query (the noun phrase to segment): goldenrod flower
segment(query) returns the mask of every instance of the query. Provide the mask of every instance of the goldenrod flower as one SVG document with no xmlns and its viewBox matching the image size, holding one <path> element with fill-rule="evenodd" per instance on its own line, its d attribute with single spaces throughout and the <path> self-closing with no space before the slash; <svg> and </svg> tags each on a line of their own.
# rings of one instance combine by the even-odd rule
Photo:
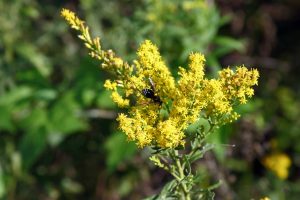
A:
<svg viewBox="0 0 300 200">
<path fill-rule="evenodd" d="M 206 1 L 202 0 L 198 0 L 196 1 L 184 1 L 182 2 L 182 6 L 185 11 L 188 11 L 199 8 L 206 8 L 208 6 Z"/>
<path fill-rule="evenodd" d="M 273 172 L 281 179 L 286 179 L 288 176 L 289 172 L 289 168 L 291 164 L 291 160 L 287 154 L 281 153 L 273 153 L 269 155 L 265 156 L 262 162 L 265 167 Z"/>
<path fill-rule="evenodd" d="M 79 29 L 83 28 L 84 22 L 77 17 L 74 12 L 70 11 L 71 10 L 65 9 L 63 8 L 61 12 L 61 14 L 65 19 L 71 26 L 73 28 L 77 30 L 81 30 Z"/>
<path fill-rule="evenodd" d="M 239 66 L 236 71 L 235 73 L 230 69 L 228 68 L 223 70 L 219 72 L 220 80 L 222 82 L 223 88 L 228 100 L 233 100 L 237 99 L 240 103 L 245 104 L 247 101 L 247 97 L 252 97 L 254 93 L 254 89 L 250 87 L 258 84 L 257 79 L 258 81 L 259 74 L 257 70 L 255 69 L 249 70 L 245 67 L 243 66 Z"/>
<path fill-rule="evenodd" d="M 137 52 L 138 60 L 137 59 L 138 65 L 136 65 L 136 76 L 144 78 L 145 77 L 151 78 L 155 84 L 155 89 L 160 97 L 163 99 L 169 99 L 173 97 L 175 90 L 175 81 L 168 68 L 163 61 L 157 48 L 151 41 L 147 40 L 140 45 L 140 47 Z"/>
<path fill-rule="evenodd" d="M 203 54 L 199 53 L 191 53 L 189 57 L 189 64 L 187 68 L 179 67 L 178 73 L 179 77 L 178 81 L 175 80 L 162 58 L 157 47 L 149 40 L 144 41 L 140 46 L 137 52 L 137 59 L 130 64 L 120 58 L 111 50 L 102 50 L 99 37 L 92 40 L 87 26 L 71 11 L 63 9 L 61 14 L 72 27 L 80 32 L 79 38 L 83 40 L 86 46 L 90 51 L 90 55 L 102 62 L 102 68 L 111 72 L 115 75 L 116 80 L 106 80 L 104 85 L 107 89 L 112 91 L 112 100 L 119 106 L 128 108 L 128 114 L 119 114 L 118 119 L 120 128 L 127 136 L 129 140 L 134 141 L 139 147 L 143 147 L 153 145 L 163 148 L 174 148 L 185 144 L 186 135 L 184 133 L 187 127 L 195 122 L 200 118 L 205 118 L 211 121 L 215 124 L 230 122 L 237 119 L 239 115 L 234 110 L 233 105 L 241 103 L 246 103 L 248 97 L 253 96 L 253 90 L 252 86 L 256 85 L 259 75 L 257 70 L 248 70 L 245 66 L 238 67 L 235 72 L 228 68 L 219 72 L 219 77 L 215 79 L 209 79 L 205 78 L 205 58 Z"/>
<path fill-rule="evenodd" d="M 116 90 L 117 88 L 117 83 L 115 82 L 111 82 L 111 80 L 107 79 L 104 84 L 104 87 L 109 90 Z"/>
<path fill-rule="evenodd" d="M 155 136 L 156 136 L 156 141 L 158 144 L 158 146 L 166 148 L 173 148 L 184 144 L 184 134 L 181 129 L 177 126 L 179 125 L 175 120 L 169 119 L 167 119 L 169 120 L 161 121 L 158 123 Z"/>
</svg>

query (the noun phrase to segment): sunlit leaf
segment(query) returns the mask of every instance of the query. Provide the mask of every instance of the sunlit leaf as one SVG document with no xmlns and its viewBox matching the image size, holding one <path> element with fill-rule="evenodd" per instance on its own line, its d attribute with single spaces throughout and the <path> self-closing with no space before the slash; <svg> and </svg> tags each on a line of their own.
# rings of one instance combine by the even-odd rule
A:
<svg viewBox="0 0 300 200">
<path fill-rule="evenodd" d="M 109 171 L 114 171 L 119 164 L 124 161 L 130 158 L 134 155 L 137 150 L 136 145 L 132 142 L 128 142 L 124 133 L 118 132 L 116 132 L 108 138 L 105 144 L 105 148 L 107 152 L 106 160 L 106 164 Z"/>
</svg>

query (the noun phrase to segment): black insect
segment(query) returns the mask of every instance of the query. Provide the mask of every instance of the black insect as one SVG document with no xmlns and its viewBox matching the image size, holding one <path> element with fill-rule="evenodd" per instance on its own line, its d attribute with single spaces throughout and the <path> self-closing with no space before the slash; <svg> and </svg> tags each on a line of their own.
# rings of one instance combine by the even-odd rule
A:
<svg viewBox="0 0 300 200">
<path fill-rule="evenodd" d="M 149 82 L 150 82 L 151 89 L 142 89 L 141 93 L 142 93 L 144 97 L 148 98 L 153 100 L 153 102 L 158 103 L 160 106 L 162 103 L 162 102 L 159 96 L 155 95 L 155 89 L 154 84 L 151 78 L 149 78 Z"/>
</svg>

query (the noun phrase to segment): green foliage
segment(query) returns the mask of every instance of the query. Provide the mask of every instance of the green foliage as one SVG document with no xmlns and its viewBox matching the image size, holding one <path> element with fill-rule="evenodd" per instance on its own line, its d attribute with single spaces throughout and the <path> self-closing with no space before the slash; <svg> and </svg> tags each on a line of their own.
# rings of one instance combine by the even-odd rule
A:
<svg viewBox="0 0 300 200">
<path fill-rule="evenodd" d="M 0 20 L 2 25 L 0 29 L 1 38 L 0 47 L 1 51 L 0 60 L 0 117 L 1 145 L 0 149 L 1 155 L 0 161 L 1 175 L 1 182 L 0 197 L 6 197 L 11 199 L 18 196 L 16 187 L 18 182 L 29 182 L 30 171 L 37 162 L 42 153 L 50 148 L 55 148 L 69 135 L 87 130 L 88 126 L 87 121 L 82 114 L 84 109 L 95 103 L 91 100 L 79 101 L 77 96 L 82 96 L 82 92 L 91 85 L 95 86 L 97 77 L 93 80 L 87 73 L 85 80 L 78 69 L 86 67 L 79 65 L 80 61 L 75 57 L 76 49 L 70 54 L 69 50 L 61 51 L 61 31 L 65 29 L 56 17 L 46 20 L 47 17 L 53 15 L 53 10 L 58 10 L 57 5 L 47 5 L 44 10 L 43 5 L 35 1 L 0 1 Z M 74 86 L 70 85 L 80 74 L 82 79 Z M 69 49 L 77 47 L 69 43 Z M 89 84 L 82 83 L 89 79 Z M 58 24 L 52 22 L 57 20 Z M 95 91 L 100 89 L 96 87 Z"/>
<path fill-rule="evenodd" d="M 107 152 L 107 157 L 106 164 L 109 171 L 110 172 L 114 171 L 119 164 L 125 161 L 129 158 L 130 158 L 136 153 L 137 149 L 134 143 L 130 141 L 130 143 L 126 141 L 126 136 L 120 132 L 116 132 L 110 137 L 106 140 L 105 144 L 105 148 Z"/>
<path fill-rule="evenodd" d="M 140 42 L 145 39 L 149 39 L 159 46 L 163 56 L 170 62 L 171 66 L 178 66 L 186 64 L 186 59 L 190 52 L 201 52 L 208 56 L 207 57 L 208 65 L 211 66 L 212 74 L 215 74 L 220 69 L 218 59 L 219 58 L 224 55 L 235 50 L 240 51 L 244 49 L 244 46 L 242 42 L 233 38 L 219 35 L 218 30 L 226 23 L 227 19 L 226 17 L 221 17 L 215 6 L 204 1 L 196 1 L 166 0 L 162 1 L 150 0 L 144 0 L 145 4 L 144 8 L 137 11 L 134 19 L 136 24 L 135 30 L 137 39 Z"/>
</svg>

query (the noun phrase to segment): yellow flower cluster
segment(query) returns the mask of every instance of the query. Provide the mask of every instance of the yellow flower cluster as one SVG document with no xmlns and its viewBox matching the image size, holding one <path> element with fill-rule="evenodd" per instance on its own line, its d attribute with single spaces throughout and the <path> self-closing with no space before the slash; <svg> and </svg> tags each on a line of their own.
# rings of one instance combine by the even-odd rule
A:
<svg viewBox="0 0 300 200">
<path fill-rule="evenodd" d="M 259 74 L 257 70 L 249 70 L 243 66 L 244 67 L 238 67 L 235 74 L 231 69 L 228 68 L 223 70 L 219 72 L 220 80 L 221 80 L 223 89 L 228 99 L 232 99 L 233 98 L 239 100 L 241 104 L 245 104 L 247 101 L 247 97 L 252 97 L 254 93 L 254 89 L 250 87 L 253 85 L 257 85 L 257 80 L 259 76 Z"/>
<path fill-rule="evenodd" d="M 284 180 L 285 179 L 287 178 L 289 173 L 288 171 L 291 164 L 291 160 L 288 155 L 287 155 L 283 153 L 273 153 L 269 155 L 265 156 L 262 162 L 265 167 L 270 170 L 274 172 L 279 178 Z"/>
<path fill-rule="evenodd" d="M 90 51 L 90 55 L 95 58 L 102 61 L 102 68 L 114 73 L 117 79 L 113 80 L 106 80 L 104 86 L 108 89 L 112 91 L 112 100 L 117 103 L 119 107 L 128 107 L 128 114 L 120 114 L 117 119 L 120 125 L 120 129 L 126 134 L 129 140 L 134 141 L 140 147 L 152 145 L 164 148 L 173 148 L 185 144 L 185 134 L 184 132 L 189 125 L 195 123 L 198 119 L 202 117 L 210 120 L 217 124 L 228 122 L 237 119 L 238 114 L 233 111 L 233 105 L 239 103 L 245 103 L 247 98 L 253 96 L 253 91 L 252 87 L 257 84 L 257 80 L 259 76 L 257 70 L 248 70 L 245 66 L 238 67 L 235 72 L 228 68 L 220 71 L 218 79 L 208 79 L 204 77 L 204 70 L 205 60 L 204 55 L 197 53 L 190 54 L 189 59 L 189 65 L 187 68 L 179 67 L 179 79 L 176 81 L 161 57 L 157 47 L 148 40 L 144 41 L 140 46 L 137 52 L 137 60 L 133 61 L 133 64 L 129 64 L 116 56 L 112 50 L 104 51 L 101 47 L 99 38 L 91 39 L 87 28 L 81 20 L 77 18 L 73 12 L 63 9 L 61 14 L 71 26 L 80 32 L 79 38 L 83 40 L 86 46 Z"/>
<path fill-rule="evenodd" d="M 268 197 L 264 197 L 259 200 L 272 200 Z"/>
</svg>

